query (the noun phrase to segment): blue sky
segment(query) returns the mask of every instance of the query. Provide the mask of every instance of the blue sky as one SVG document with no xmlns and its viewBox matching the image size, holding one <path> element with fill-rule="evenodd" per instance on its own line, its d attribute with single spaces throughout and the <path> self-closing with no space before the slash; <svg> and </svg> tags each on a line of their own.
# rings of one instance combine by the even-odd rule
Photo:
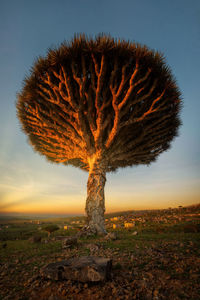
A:
<svg viewBox="0 0 200 300">
<path fill-rule="evenodd" d="M 65 40 L 71 40 L 75 33 L 85 33 L 93 37 L 97 34 L 103 32 L 117 38 L 119 37 L 144 44 L 163 53 L 176 79 L 182 94 L 183 106 L 181 113 L 182 125 L 180 129 L 180 135 L 172 143 L 172 147 L 168 152 L 161 154 L 157 161 L 149 167 L 142 166 L 123 169 L 119 169 L 117 173 L 107 175 L 106 190 L 106 208 L 108 212 L 113 211 L 130 209 L 172 207 L 180 205 L 188 205 L 199 202 L 200 196 L 200 117 L 199 80 L 200 60 L 199 56 L 200 42 L 200 2 L 196 0 L 191 1 L 181 0 L 158 1 L 160 0 L 126 0 L 122 1 L 116 0 L 78 0 L 61 0 L 57 1 L 49 0 L 36 1 L 24 0 L 0 0 L 0 86 L 0 178 L 0 212 L 16 212 L 77 213 L 84 212 L 86 193 L 87 174 L 78 169 L 50 164 L 28 145 L 26 136 L 21 132 L 15 109 L 16 93 L 21 90 L 23 80 L 37 56 L 44 55 L 49 47 L 56 46 Z"/>
</svg>

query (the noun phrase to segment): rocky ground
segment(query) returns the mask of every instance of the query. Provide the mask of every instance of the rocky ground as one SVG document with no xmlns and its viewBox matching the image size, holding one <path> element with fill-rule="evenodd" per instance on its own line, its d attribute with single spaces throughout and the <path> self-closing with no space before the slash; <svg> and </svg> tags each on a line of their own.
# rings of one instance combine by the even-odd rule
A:
<svg viewBox="0 0 200 300">
<path fill-rule="evenodd" d="M 24 299 L 35 300 L 41 299 L 48 300 L 77 300 L 110 299 L 115 300 L 130 299 L 152 299 L 156 300 L 165 299 L 191 299 L 195 300 L 200 299 L 200 241 L 197 223 L 183 225 L 191 232 L 180 232 L 166 231 L 166 227 L 159 226 L 158 232 L 152 230 L 152 223 L 150 232 L 143 226 L 133 228 L 128 231 L 122 230 L 115 231 L 118 239 L 109 239 L 107 240 L 103 237 L 90 237 L 80 238 L 77 245 L 67 248 L 62 249 L 62 242 L 50 240 L 47 244 L 31 244 L 30 241 L 18 241 L 18 244 L 13 241 L 1 242 L 0 279 L 0 299 L 9 300 L 26 300 Z M 104 257 L 112 259 L 112 266 L 111 278 L 104 282 L 96 283 L 65 280 L 59 281 L 42 277 L 40 272 L 43 267 L 50 263 L 67 259 L 74 257 L 79 257 L 85 255 L 91 255 Z M 137 235 L 133 233 L 137 230 Z M 196 232 L 193 228 L 197 228 Z"/>
</svg>

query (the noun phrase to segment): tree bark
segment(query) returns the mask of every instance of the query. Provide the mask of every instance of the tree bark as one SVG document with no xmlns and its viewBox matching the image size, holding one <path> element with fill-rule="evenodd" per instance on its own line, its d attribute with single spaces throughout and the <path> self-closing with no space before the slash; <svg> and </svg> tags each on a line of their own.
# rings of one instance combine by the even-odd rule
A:
<svg viewBox="0 0 200 300">
<path fill-rule="evenodd" d="M 105 169 L 101 164 L 100 162 L 96 161 L 91 163 L 87 185 L 87 193 L 86 206 L 85 210 L 87 215 L 87 220 L 89 228 L 89 231 L 99 234 L 106 234 L 105 223 L 104 217 L 105 207 L 104 188 L 106 180 L 106 174 Z"/>
</svg>

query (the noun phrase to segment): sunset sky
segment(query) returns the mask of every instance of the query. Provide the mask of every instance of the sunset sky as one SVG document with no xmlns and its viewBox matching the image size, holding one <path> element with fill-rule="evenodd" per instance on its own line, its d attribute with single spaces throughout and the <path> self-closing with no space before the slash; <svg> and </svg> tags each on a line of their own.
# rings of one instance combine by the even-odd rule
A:
<svg viewBox="0 0 200 300">
<path fill-rule="evenodd" d="M 99 33 L 108 33 L 113 37 L 127 39 L 138 42 L 164 53 L 167 63 L 170 67 L 180 89 L 184 105 L 181 113 L 182 125 L 180 129 L 180 135 L 172 143 L 172 147 L 168 152 L 161 154 L 157 161 L 148 167 L 142 166 L 123 169 L 119 169 L 117 173 L 108 174 L 105 191 L 106 205 L 106 212 L 139 209 L 164 208 L 190 205 L 200 202 L 200 50 L 200 0 L 174 0 L 163 1 L 155 0 L 98 0 L 33 0 L 0 0 L 0 7 L 0 144 L 0 213 L 47 214 L 73 214 L 84 213 L 86 195 L 87 173 L 75 168 L 51 164 L 43 157 L 33 151 L 27 140 L 25 134 L 21 132 L 19 122 L 16 116 L 16 93 L 20 91 L 24 77 L 28 72 L 36 57 L 40 55 L 44 55 L 49 47 L 57 46 L 64 40 L 71 40 L 75 33 L 84 33 L 93 37 Z"/>
</svg>

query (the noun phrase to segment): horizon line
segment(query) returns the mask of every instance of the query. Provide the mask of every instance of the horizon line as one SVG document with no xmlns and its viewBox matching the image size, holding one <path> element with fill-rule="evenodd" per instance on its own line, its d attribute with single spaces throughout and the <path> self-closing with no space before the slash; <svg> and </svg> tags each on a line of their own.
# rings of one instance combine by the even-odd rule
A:
<svg viewBox="0 0 200 300">
<path fill-rule="evenodd" d="M 0 212 L 0 216 L 14 217 L 15 216 L 22 216 L 24 217 L 29 216 L 40 217 L 45 216 L 45 217 L 49 216 L 66 217 L 81 216 L 83 216 L 87 215 L 83 212 L 65 213 L 60 213 L 36 212 Z M 105 216 L 107 214 L 118 213 L 122 213 L 134 211 L 147 211 L 164 210 L 180 208 L 189 208 L 195 206 L 199 206 L 200 204 L 200 202 L 193 204 L 184 206 L 182 205 L 177 205 L 173 207 L 172 206 L 165 208 L 167 207 L 161 208 L 147 208 L 135 209 L 121 210 L 117 210 L 105 212 Z"/>
</svg>

